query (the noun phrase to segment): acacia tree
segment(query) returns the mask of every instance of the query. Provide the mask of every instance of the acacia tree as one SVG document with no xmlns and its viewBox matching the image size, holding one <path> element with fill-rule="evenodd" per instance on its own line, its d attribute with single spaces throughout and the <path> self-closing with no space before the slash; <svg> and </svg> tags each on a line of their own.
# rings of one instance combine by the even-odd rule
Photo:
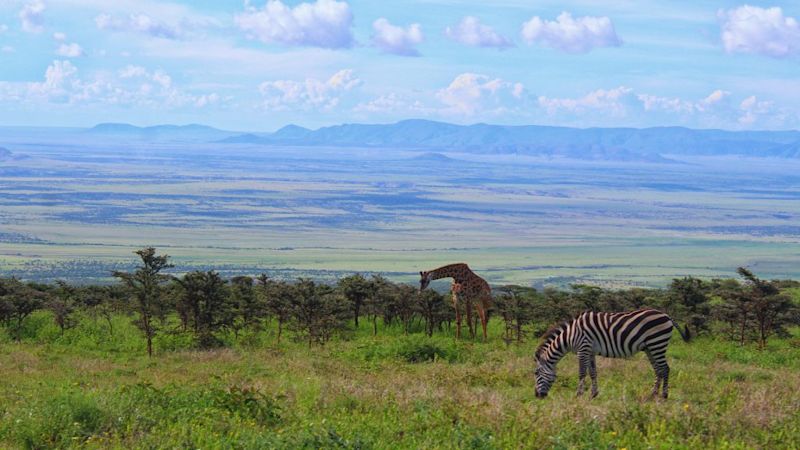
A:
<svg viewBox="0 0 800 450">
<path fill-rule="evenodd" d="M 217 346 L 221 343 L 214 333 L 225 327 L 231 325 L 233 316 L 226 290 L 226 282 L 216 271 L 195 271 L 185 274 L 179 282 L 183 289 L 182 297 L 191 312 L 189 320 L 200 348 L 208 348 Z"/>
<path fill-rule="evenodd" d="M 280 343 L 283 327 L 292 318 L 292 299 L 295 293 L 295 289 L 287 283 L 280 281 L 271 280 L 267 275 L 262 273 L 257 278 L 258 287 L 257 293 L 265 307 L 267 314 L 276 319 L 278 327 L 276 342 Z"/>
<path fill-rule="evenodd" d="M 445 301 L 445 296 L 432 289 L 426 289 L 419 293 L 420 300 L 418 304 L 418 308 L 425 322 L 425 329 L 427 336 L 431 337 L 435 328 L 441 329 L 441 324 L 448 319 L 453 309 L 447 305 Z"/>
<path fill-rule="evenodd" d="M 538 294 L 534 288 L 512 285 L 498 288 L 500 295 L 495 298 L 495 305 L 505 324 L 505 331 L 504 340 L 508 343 L 515 341 L 519 343 L 523 340 L 525 333 L 522 328 L 533 320 L 533 304 L 537 299 Z"/>
<path fill-rule="evenodd" d="M 247 276 L 238 276 L 231 279 L 230 298 L 230 303 L 233 315 L 231 325 L 237 340 L 240 330 L 248 328 L 253 329 L 260 329 L 262 321 L 266 314 L 266 309 L 264 303 L 256 294 L 254 287 L 254 278 Z"/>
<path fill-rule="evenodd" d="M 386 309 L 388 306 L 390 296 L 386 295 L 388 294 L 391 283 L 382 276 L 375 274 L 369 281 L 369 295 L 364 301 L 364 314 L 369 319 L 372 324 L 373 332 L 373 336 L 377 335 L 377 320 L 380 315 L 385 317 Z"/>
<path fill-rule="evenodd" d="M 10 333 L 13 339 L 19 341 L 21 338 L 22 326 L 26 318 L 35 311 L 41 309 L 45 303 L 46 295 L 45 293 L 21 282 L 13 278 L 9 279 L 0 279 L 0 322 L 10 329 Z"/>
<path fill-rule="evenodd" d="M 57 285 L 52 294 L 47 304 L 48 309 L 53 313 L 54 321 L 59 327 L 61 336 L 63 336 L 66 329 L 72 328 L 77 325 L 77 321 L 73 316 L 74 311 L 76 310 L 77 304 L 78 290 L 74 287 L 62 280 L 56 280 Z"/>
<path fill-rule="evenodd" d="M 746 268 L 741 267 L 736 270 L 746 281 L 746 295 L 750 298 L 749 305 L 755 327 L 759 348 L 763 349 L 766 345 L 768 339 L 772 334 L 776 334 L 785 336 L 789 334 L 785 326 L 792 323 L 797 313 L 797 307 L 787 295 L 781 293 L 776 281 L 769 281 L 761 280 Z"/>
<path fill-rule="evenodd" d="M 169 263 L 169 255 L 157 255 L 154 247 L 147 247 L 135 252 L 141 258 L 141 265 L 133 272 L 114 271 L 113 276 L 119 279 L 128 289 L 134 302 L 133 309 L 138 313 L 138 318 L 134 323 L 144 334 L 146 339 L 148 357 L 153 355 L 152 341 L 157 331 L 157 327 L 153 320 L 165 309 L 162 304 L 164 299 L 161 293 L 161 286 L 173 278 L 160 272 L 174 266 Z"/>
<path fill-rule="evenodd" d="M 666 294 L 666 309 L 669 314 L 684 321 L 688 322 L 693 331 L 698 334 L 702 331 L 707 331 L 711 310 L 709 302 L 710 285 L 697 278 L 689 277 L 673 279 Z"/>
<path fill-rule="evenodd" d="M 410 330 L 415 311 L 415 305 L 417 301 L 418 289 L 408 285 L 403 284 L 392 286 L 393 295 L 391 297 L 391 302 L 398 317 L 403 324 L 404 334 L 408 334 Z"/>
<path fill-rule="evenodd" d="M 311 280 L 302 278 L 293 286 L 295 291 L 290 301 L 294 321 L 293 325 L 299 336 L 306 338 L 310 347 L 314 343 L 323 344 L 327 342 L 335 332 L 345 328 L 345 319 L 348 307 L 345 300 L 330 286 L 316 284 Z"/>
<path fill-rule="evenodd" d="M 337 286 L 342 293 L 352 305 L 355 329 L 359 327 L 359 319 L 360 313 L 365 301 L 370 297 L 373 287 L 370 282 L 360 274 L 355 274 L 350 276 L 343 278 L 338 281 Z"/>
<path fill-rule="evenodd" d="M 121 297 L 124 297 L 120 291 L 119 287 L 111 286 L 88 286 L 80 291 L 80 301 L 82 306 L 94 320 L 101 316 L 106 323 L 109 331 L 109 335 L 113 335 L 113 319 L 114 315 L 120 308 Z"/>
</svg>

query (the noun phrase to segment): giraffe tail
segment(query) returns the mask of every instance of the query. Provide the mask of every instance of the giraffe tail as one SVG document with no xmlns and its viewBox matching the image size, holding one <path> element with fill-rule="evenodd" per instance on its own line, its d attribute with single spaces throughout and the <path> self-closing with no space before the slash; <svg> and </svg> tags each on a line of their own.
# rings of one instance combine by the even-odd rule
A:
<svg viewBox="0 0 800 450">
<path fill-rule="evenodd" d="M 670 320 L 675 329 L 677 329 L 680 334 L 682 338 L 685 342 L 689 342 L 690 341 L 692 337 L 689 328 L 688 330 L 688 325 L 685 325 L 683 329 L 680 328 L 678 324 L 674 320 L 670 318 Z"/>
</svg>

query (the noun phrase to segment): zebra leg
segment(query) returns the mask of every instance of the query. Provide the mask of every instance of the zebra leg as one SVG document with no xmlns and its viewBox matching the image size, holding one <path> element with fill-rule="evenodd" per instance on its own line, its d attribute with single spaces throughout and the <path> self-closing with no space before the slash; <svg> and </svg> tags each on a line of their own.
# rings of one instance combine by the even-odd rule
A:
<svg viewBox="0 0 800 450">
<path fill-rule="evenodd" d="M 661 385 L 663 378 L 664 380 L 663 372 L 663 368 L 666 364 L 663 353 L 659 355 L 653 353 L 650 349 L 645 349 L 645 352 L 653 368 L 656 377 L 655 382 L 653 388 L 651 392 L 651 398 L 657 398 Z M 663 366 L 662 364 L 659 360 L 663 361 Z M 667 373 L 668 371 L 668 365 L 667 367 Z"/>
<path fill-rule="evenodd" d="M 662 371 L 663 388 L 662 393 L 662 398 L 667 400 L 668 396 L 668 384 L 670 368 L 669 367 L 665 359 Z"/>
<path fill-rule="evenodd" d="M 579 381 L 577 389 L 577 396 L 580 397 L 583 395 L 584 389 L 584 382 L 587 370 L 587 361 L 585 361 L 584 355 L 579 355 Z"/>
<path fill-rule="evenodd" d="M 590 354 L 589 367 L 589 372 L 591 379 L 591 398 L 594 398 L 599 394 L 597 380 L 596 359 L 594 353 Z"/>
</svg>

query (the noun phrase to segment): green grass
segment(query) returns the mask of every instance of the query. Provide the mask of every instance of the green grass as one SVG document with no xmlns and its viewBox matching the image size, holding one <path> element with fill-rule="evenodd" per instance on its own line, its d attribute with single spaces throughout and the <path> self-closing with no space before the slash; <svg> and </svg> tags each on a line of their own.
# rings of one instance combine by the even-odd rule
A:
<svg viewBox="0 0 800 450">
<path fill-rule="evenodd" d="M 521 448 L 790 448 L 800 441 L 800 346 L 798 338 L 772 341 L 766 351 L 702 337 L 686 345 L 675 336 L 668 354 L 672 369 L 670 399 L 652 402 L 646 398 L 654 376 L 642 355 L 628 360 L 598 359 L 600 394 L 595 400 L 574 397 L 577 381 L 575 356 L 567 356 L 559 366 L 559 377 L 547 400 L 534 399 L 532 380 L 534 342 L 507 346 L 500 341 L 500 321 L 492 321 L 490 342 L 456 341 L 445 332 L 430 338 L 417 334 L 406 336 L 397 328 L 380 328 L 376 338 L 366 324 L 348 340 L 337 340 L 324 347 L 312 347 L 286 339 L 277 346 L 271 330 L 235 340 L 226 336 L 230 348 L 208 351 L 189 350 L 190 340 L 180 335 L 161 334 L 156 341 L 156 357 L 144 357 L 144 342 L 126 317 L 115 317 L 113 337 L 102 322 L 85 318 L 62 337 L 44 312 L 29 319 L 21 344 L 0 340 L 0 447 L 19 448 Z"/>
</svg>

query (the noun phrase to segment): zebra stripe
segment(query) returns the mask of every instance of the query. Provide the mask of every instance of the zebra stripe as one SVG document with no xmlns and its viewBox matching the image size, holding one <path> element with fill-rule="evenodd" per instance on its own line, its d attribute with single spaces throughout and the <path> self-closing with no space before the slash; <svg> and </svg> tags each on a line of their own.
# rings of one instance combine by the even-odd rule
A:
<svg viewBox="0 0 800 450">
<path fill-rule="evenodd" d="M 583 394 L 585 374 L 589 373 L 592 384 L 592 398 L 598 394 L 595 355 L 618 358 L 632 356 L 640 351 L 645 351 L 657 377 L 651 395 L 656 396 L 661 386 L 663 399 L 668 397 L 669 366 L 666 361 L 666 352 L 673 328 L 677 328 L 685 342 L 690 339 L 688 328 L 681 330 L 676 323 L 667 314 L 651 309 L 643 309 L 635 311 L 619 313 L 585 312 L 568 322 L 563 323 L 552 328 L 546 333 L 544 341 L 535 352 L 537 366 L 535 371 L 536 387 L 536 396 L 541 398 L 546 396 L 556 376 L 556 364 L 568 352 L 577 353 L 579 361 L 579 375 L 578 396 Z"/>
</svg>

